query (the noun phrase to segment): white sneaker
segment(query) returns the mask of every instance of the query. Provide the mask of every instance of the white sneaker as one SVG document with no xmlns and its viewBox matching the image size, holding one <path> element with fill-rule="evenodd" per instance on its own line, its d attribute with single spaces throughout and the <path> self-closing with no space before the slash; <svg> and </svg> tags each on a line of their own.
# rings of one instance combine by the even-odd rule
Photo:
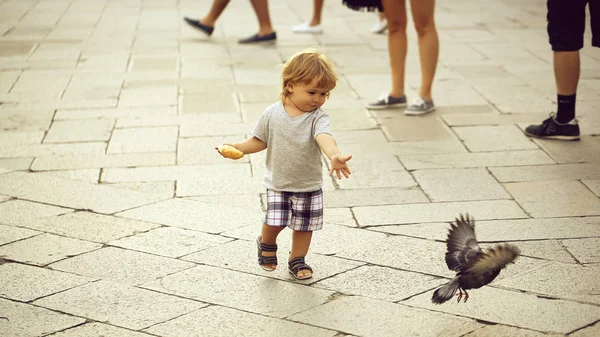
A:
<svg viewBox="0 0 600 337">
<path fill-rule="evenodd" d="M 376 34 L 382 34 L 387 28 L 387 20 L 383 19 L 385 20 L 378 20 L 375 25 L 371 28 L 371 32 L 375 33 Z"/>
<path fill-rule="evenodd" d="M 309 23 L 303 23 L 292 27 L 292 31 L 295 33 L 299 33 L 318 34 L 322 34 L 323 30 L 321 25 L 314 26 L 310 26 Z"/>
</svg>

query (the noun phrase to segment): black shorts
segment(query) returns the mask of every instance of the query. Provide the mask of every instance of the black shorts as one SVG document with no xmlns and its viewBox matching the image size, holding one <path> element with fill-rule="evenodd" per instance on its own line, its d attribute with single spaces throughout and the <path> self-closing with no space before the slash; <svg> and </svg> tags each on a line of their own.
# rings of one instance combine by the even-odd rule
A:
<svg viewBox="0 0 600 337">
<path fill-rule="evenodd" d="M 589 4 L 592 38 L 592 46 L 600 47 L 600 0 L 547 0 L 547 7 L 548 11 L 547 18 L 548 23 L 547 28 L 550 43 L 553 51 L 576 51 L 581 49 L 584 45 L 585 20 L 586 4 Z"/>
</svg>

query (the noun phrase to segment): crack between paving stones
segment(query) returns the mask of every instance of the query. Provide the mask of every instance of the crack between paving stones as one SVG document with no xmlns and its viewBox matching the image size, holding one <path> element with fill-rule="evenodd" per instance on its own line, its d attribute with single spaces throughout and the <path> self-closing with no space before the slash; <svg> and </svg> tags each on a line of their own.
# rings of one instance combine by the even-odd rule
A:
<svg viewBox="0 0 600 337">
<path fill-rule="evenodd" d="M 584 326 L 569 332 L 570 333 L 564 334 L 566 335 L 570 335 L 576 332 L 595 325 L 598 324 L 600 324 L 600 320 L 598 320 L 596 321 Z"/>
</svg>

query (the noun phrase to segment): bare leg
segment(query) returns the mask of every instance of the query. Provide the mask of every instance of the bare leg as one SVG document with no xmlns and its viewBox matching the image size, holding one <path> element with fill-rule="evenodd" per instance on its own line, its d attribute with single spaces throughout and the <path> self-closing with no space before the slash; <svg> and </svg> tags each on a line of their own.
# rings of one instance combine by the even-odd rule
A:
<svg viewBox="0 0 600 337">
<path fill-rule="evenodd" d="M 390 61 L 392 80 L 392 88 L 390 94 L 393 97 L 398 98 L 404 95 L 405 65 L 407 50 L 407 44 L 406 25 L 407 21 L 405 1 L 391 0 L 383 0 L 384 13 L 388 23 L 388 49 Z"/>
<path fill-rule="evenodd" d="M 414 23 L 418 36 L 419 51 L 421 68 L 421 84 L 419 96 L 429 102 L 432 98 L 432 86 L 437 66 L 439 51 L 439 42 L 434 20 L 434 16 L 435 0 L 411 0 L 411 7 Z"/>
<path fill-rule="evenodd" d="M 200 23 L 207 26 L 214 27 L 217 20 L 224 10 L 228 4 L 230 0 L 214 0 L 208 13 L 208 14 L 199 20 Z"/>
<path fill-rule="evenodd" d="M 580 74 L 580 64 L 579 51 L 566 51 L 564 52 L 554 52 L 554 69 L 557 92 L 558 95 L 563 95 L 567 96 L 575 94 L 577 90 L 577 87 Z"/>
<path fill-rule="evenodd" d="M 382 12 L 378 12 L 378 16 L 380 21 L 382 21 L 386 19 L 385 14 Z"/>
<path fill-rule="evenodd" d="M 313 16 L 309 24 L 311 27 L 320 25 L 321 23 L 322 10 L 323 8 L 324 0 L 314 0 L 313 5 Z"/>
<path fill-rule="evenodd" d="M 465 296 L 464 301 L 465 304 L 468 299 L 469 297 L 469 295 L 465 289 L 464 291 Z"/>
<path fill-rule="evenodd" d="M 261 233 L 261 243 L 270 244 L 276 244 L 277 237 L 280 232 L 287 227 L 280 227 L 270 226 L 263 223 Z M 266 252 L 262 251 L 262 256 L 275 256 L 277 252 Z M 272 269 L 276 269 L 276 265 L 273 264 L 269 265 L 263 265 L 267 268 Z"/>
<path fill-rule="evenodd" d="M 304 232 L 300 231 L 293 231 L 292 238 L 292 247 L 290 255 L 290 260 L 297 257 L 304 257 L 307 255 L 310 245 L 313 231 Z M 308 270 L 298 271 L 297 277 L 305 277 L 311 275 L 311 272 Z"/>
<path fill-rule="evenodd" d="M 270 19 L 268 7 L 268 0 L 251 0 L 251 3 L 259 22 L 259 33 L 258 31 L 259 36 L 264 36 L 274 32 Z"/>
</svg>

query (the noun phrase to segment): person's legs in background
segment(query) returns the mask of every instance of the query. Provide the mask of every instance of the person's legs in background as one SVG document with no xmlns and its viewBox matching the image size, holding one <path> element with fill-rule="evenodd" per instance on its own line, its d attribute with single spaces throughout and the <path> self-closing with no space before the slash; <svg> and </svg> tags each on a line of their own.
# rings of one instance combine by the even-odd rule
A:
<svg viewBox="0 0 600 337">
<path fill-rule="evenodd" d="M 313 14 L 312 19 L 308 22 L 303 23 L 292 27 L 292 31 L 296 33 L 303 33 L 320 34 L 324 32 L 321 26 L 321 20 L 324 0 L 313 0 Z"/>
<path fill-rule="evenodd" d="M 557 0 L 547 0 L 548 12 L 548 25 L 547 30 L 554 55 L 553 56 L 554 72 L 557 91 L 557 113 L 544 121 L 539 125 L 529 125 L 524 132 L 529 136 L 541 138 L 564 140 L 578 140 L 580 134 L 579 127 L 575 118 L 576 94 L 580 71 L 580 64 L 579 51 L 584 45 L 585 15 L 586 0 L 561 1 Z"/>
<path fill-rule="evenodd" d="M 271 23 L 268 6 L 268 0 L 251 0 L 251 3 L 258 20 L 259 25 L 259 29 L 258 36 L 262 37 L 270 34 L 275 33 Z"/>
<path fill-rule="evenodd" d="M 251 0 L 252 7 L 257 17 L 259 25 L 259 32 L 251 37 L 239 40 L 240 43 L 248 43 L 271 42 L 276 41 L 276 34 L 271 24 L 268 6 L 268 0 Z M 198 20 L 185 17 L 184 20 L 192 27 L 210 36 L 212 33 L 217 20 L 220 16 L 230 1 L 231 0 L 214 0 L 207 15 Z"/>
<path fill-rule="evenodd" d="M 215 24 L 217 20 L 224 10 L 228 4 L 230 0 L 214 0 L 209 11 L 206 16 L 205 16 L 200 19 L 195 19 L 184 17 L 185 22 L 194 28 L 201 31 L 209 36 L 211 35 L 214 29 Z"/>
<path fill-rule="evenodd" d="M 390 63 L 392 82 L 392 87 L 390 92 L 385 94 L 376 101 L 368 104 L 368 109 L 382 109 L 396 107 L 406 106 L 406 99 L 404 89 L 405 66 L 407 50 L 407 36 L 406 32 L 407 20 L 405 1 L 391 0 L 383 0 L 384 14 L 388 23 L 388 51 Z"/>
<path fill-rule="evenodd" d="M 432 98 L 432 88 L 438 60 L 439 52 L 439 41 L 434 18 L 435 4 L 435 0 L 411 0 L 411 8 L 415 29 L 417 33 L 418 39 L 421 73 L 421 85 L 418 97 L 407 107 L 406 114 L 415 115 L 423 114 L 434 110 L 434 106 Z"/>
</svg>

